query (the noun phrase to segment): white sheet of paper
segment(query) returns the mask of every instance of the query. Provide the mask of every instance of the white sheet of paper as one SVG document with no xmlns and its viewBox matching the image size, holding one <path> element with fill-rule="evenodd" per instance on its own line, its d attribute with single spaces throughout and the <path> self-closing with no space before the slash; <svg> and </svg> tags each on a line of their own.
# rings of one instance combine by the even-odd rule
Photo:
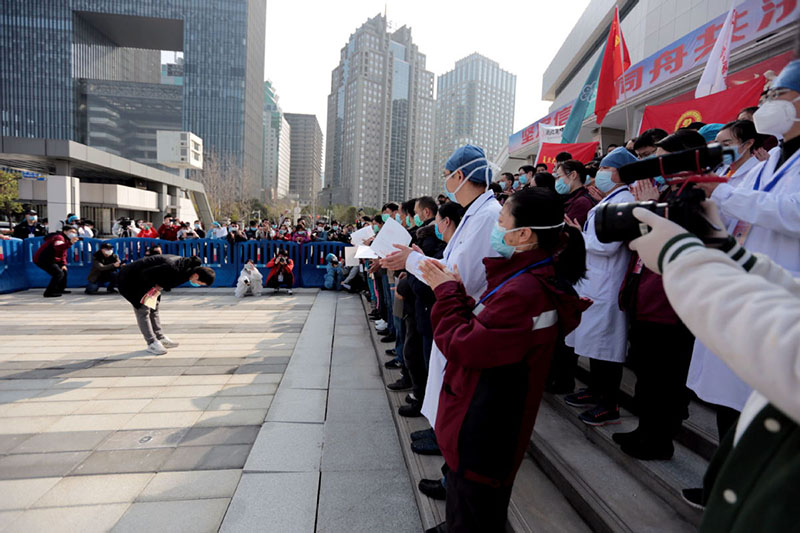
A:
<svg viewBox="0 0 800 533">
<path fill-rule="evenodd" d="M 408 246 L 413 239 L 406 229 L 393 218 L 388 218 L 372 243 L 371 247 L 379 257 L 383 258 L 392 253 L 397 251 L 393 244 Z"/>
<path fill-rule="evenodd" d="M 361 229 L 356 231 L 351 234 L 351 244 L 357 247 L 361 245 L 368 239 L 374 236 L 375 233 L 371 225 L 368 225 Z"/>
<path fill-rule="evenodd" d="M 377 259 L 378 256 L 369 246 L 359 245 L 356 250 L 355 257 L 357 259 Z"/>
<path fill-rule="evenodd" d="M 350 267 L 358 266 L 359 261 L 356 257 L 357 247 L 344 247 L 345 257 L 345 266 Z"/>
</svg>

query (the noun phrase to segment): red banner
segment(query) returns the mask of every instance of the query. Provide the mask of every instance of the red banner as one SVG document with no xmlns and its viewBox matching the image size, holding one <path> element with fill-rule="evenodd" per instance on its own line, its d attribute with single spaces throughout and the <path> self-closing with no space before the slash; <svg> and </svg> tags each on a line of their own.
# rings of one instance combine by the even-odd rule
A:
<svg viewBox="0 0 800 533">
<path fill-rule="evenodd" d="M 673 132 L 694 122 L 715 123 L 725 123 L 735 120 L 739 112 L 744 108 L 757 105 L 765 82 L 763 76 L 753 80 L 705 97 L 693 100 L 645 107 L 640 132 L 653 128 L 661 128 L 669 132 Z"/>
<path fill-rule="evenodd" d="M 548 172 L 552 172 L 555 162 L 556 155 L 562 152 L 567 152 L 571 154 L 572 158 L 586 164 L 594 158 L 599 144 L 598 142 L 589 142 L 587 143 L 569 143 L 565 144 L 557 143 L 542 143 L 540 146 L 536 164 L 545 163 L 548 167 Z"/>
</svg>

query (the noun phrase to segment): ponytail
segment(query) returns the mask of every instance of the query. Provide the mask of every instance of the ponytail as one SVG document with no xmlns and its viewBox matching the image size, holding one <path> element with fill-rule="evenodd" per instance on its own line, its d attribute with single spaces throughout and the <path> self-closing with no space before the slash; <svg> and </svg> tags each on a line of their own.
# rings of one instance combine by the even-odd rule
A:
<svg viewBox="0 0 800 533">
<path fill-rule="evenodd" d="M 560 233 L 561 247 L 555 254 L 555 269 L 558 276 L 573 285 L 581 279 L 585 277 L 586 269 L 585 263 L 586 259 L 586 252 L 583 237 L 581 231 L 574 227 L 565 224 L 562 232 Z"/>
</svg>

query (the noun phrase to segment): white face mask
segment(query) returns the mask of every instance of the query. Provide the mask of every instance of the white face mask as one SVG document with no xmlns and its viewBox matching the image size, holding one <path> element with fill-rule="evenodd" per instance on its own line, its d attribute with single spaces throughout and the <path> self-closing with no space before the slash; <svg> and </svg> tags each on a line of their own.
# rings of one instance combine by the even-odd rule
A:
<svg viewBox="0 0 800 533">
<path fill-rule="evenodd" d="M 113 251 L 114 250 L 109 250 L 105 249 L 107 250 L 102 250 L 103 255 L 104 255 L 107 257 L 112 255 Z"/>
<path fill-rule="evenodd" d="M 800 96 L 791 101 L 787 100 L 770 100 L 764 103 L 753 115 L 753 119 L 757 132 L 766 135 L 773 135 L 777 137 L 781 137 L 792 128 L 795 122 L 800 122 L 797 116 L 796 109 L 793 103 L 800 99 Z"/>
</svg>

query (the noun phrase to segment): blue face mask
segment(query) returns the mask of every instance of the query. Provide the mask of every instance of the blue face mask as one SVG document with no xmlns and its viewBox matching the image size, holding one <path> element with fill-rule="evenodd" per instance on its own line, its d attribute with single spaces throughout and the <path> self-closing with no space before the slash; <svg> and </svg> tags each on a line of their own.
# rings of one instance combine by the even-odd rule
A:
<svg viewBox="0 0 800 533">
<path fill-rule="evenodd" d="M 390 217 L 390 215 L 388 214 L 382 214 L 381 217 L 383 222 L 386 222 Z"/>
<path fill-rule="evenodd" d="M 410 217 L 407 214 L 406 219 L 406 226 L 410 227 L 411 225 Z"/>
<path fill-rule="evenodd" d="M 524 174 L 519 176 L 519 181 L 521 185 L 525 185 L 528 183 L 528 179 L 527 175 Z"/>
<path fill-rule="evenodd" d="M 657 186 L 661 187 L 665 185 L 666 185 L 666 180 L 661 176 L 657 176 L 653 178 Z"/>
<path fill-rule="evenodd" d="M 402 219 L 400 215 L 398 214 L 395 215 L 395 219 L 398 223 L 402 224 Z"/>
<path fill-rule="evenodd" d="M 566 184 L 563 178 L 559 178 L 555 183 L 555 189 L 558 194 L 562 195 L 566 195 L 570 193 L 570 188 L 568 184 Z"/>
<path fill-rule="evenodd" d="M 376 224 L 373 225 L 373 230 L 376 234 L 380 231 L 380 227 Z"/>
<path fill-rule="evenodd" d="M 190 280 L 189 282 L 192 287 L 201 287 L 202 285 L 193 281 Z"/>
<path fill-rule="evenodd" d="M 612 190 L 617 184 L 612 180 L 612 172 L 608 170 L 599 170 L 595 177 L 595 184 L 600 191 L 604 192 L 608 192 Z"/>
<path fill-rule="evenodd" d="M 435 232 L 436 237 L 440 240 L 444 241 L 444 239 L 443 235 L 440 231 L 438 227 L 438 224 L 434 224 Z"/>
<path fill-rule="evenodd" d="M 415 214 L 414 219 L 414 221 L 415 225 L 420 227 L 423 226 L 423 222 L 419 216 Z"/>
<path fill-rule="evenodd" d="M 501 186 L 504 191 L 508 189 L 508 181 L 504 181 L 500 182 Z"/>
<path fill-rule="evenodd" d="M 508 231 L 497 223 L 493 229 L 491 235 L 491 245 L 494 250 L 504 258 L 509 258 L 515 253 L 515 247 L 508 245 L 505 241 L 505 235 Z"/>
</svg>

